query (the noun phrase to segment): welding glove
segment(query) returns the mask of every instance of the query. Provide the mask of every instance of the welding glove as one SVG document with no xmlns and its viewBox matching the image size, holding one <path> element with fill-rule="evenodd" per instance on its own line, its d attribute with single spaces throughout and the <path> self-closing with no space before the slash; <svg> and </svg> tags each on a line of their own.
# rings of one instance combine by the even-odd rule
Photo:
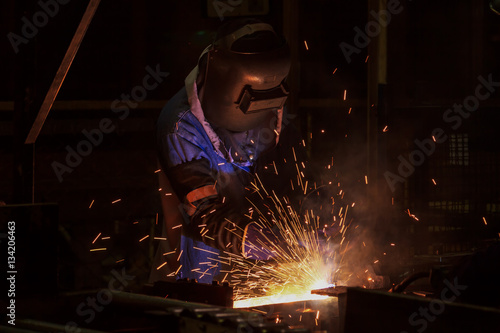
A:
<svg viewBox="0 0 500 333">
<path fill-rule="evenodd" d="M 279 255 L 280 252 L 283 252 L 283 247 L 287 248 L 284 240 L 280 237 L 279 232 L 273 231 L 270 227 L 260 226 L 257 222 L 252 222 L 247 225 L 244 231 L 242 247 L 243 256 L 247 259 L 262 260 L 269 260 L 274 258 Z"/>
</svg>

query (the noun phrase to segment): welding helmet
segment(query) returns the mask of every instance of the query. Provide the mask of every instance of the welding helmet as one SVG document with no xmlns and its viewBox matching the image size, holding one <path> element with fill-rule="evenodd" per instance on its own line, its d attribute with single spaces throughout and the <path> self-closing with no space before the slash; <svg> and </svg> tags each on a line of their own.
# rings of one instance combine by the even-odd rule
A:
<svg viewBox="0 0 500 333">
<path fill-rule="evenodd" d="M 258 126 L 268 119 L 271 113 L 281 111 L 289 93 L 285 80 L 288 74 L 290 66 L 290 54 L 288 46 L 284 39 L 278 36 L 270 25 L 253 19 L 248 19 L 228 24 L 225 29 L 220 30 L 215 41 L 209 48 L 205 58 L 200 63 L 200 74 L 198 82 L 202 86 L 200 95 L 201 105 L 206 119 L 216 128 L 222 128 L 236 132 L 241 132 L 249 130 Z"/>
</svg>

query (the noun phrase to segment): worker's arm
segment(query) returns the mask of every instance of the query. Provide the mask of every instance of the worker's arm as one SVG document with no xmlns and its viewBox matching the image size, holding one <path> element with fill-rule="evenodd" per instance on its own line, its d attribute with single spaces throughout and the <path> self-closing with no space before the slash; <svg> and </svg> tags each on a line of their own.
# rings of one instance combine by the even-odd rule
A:
<svg viewBox="0 0 500 333">
<path fill-rule="evenodd" d="M 251 204 L 243 198 L 251 193 L 245 193 L 243 182 L 248 184 L 249 180 L 240 182 L 235 180 L 234 174 L 229 180 L 224 180 L 225 175 L 219 174 L 218 162 L 214 160 L 213 155 L 209 155 L 208 149 L 214 149 L 204 141 L 200 142 L 200 136 L 195 135 L 189 136 L 172 133 L 163 137 L 160 146 L 160 152 L 163 168 L 181 202 L 179 208 L 185 215 L 185 226 L 191 237 L 201 240 L 208 245 L 221 250 L 242 255 L 242 241 L 246 226 L 251 222 L 248 214 Z M 239 183 L 241 190 L 232 190 L 233 197 L 227 195 L 227 187 L 236 185 L 232 183 Z M 253 177 L 241 170 L 241 176 Z M 236 200 L 235 196 L 240 198 Z"/>
<path fill-rule="evenodd" d="M 220 192 L 222 187 L 216 183 L 217 177 L 216 171 L 211 168 L 209 160 L 205 158 L 195 160 L 179 164 L 167 170 L 167 174 L 172 181 L 173 186 L 182 202 L 182 210 L 189 218 L 189 225 L 185 226 L 190 232 L 192 236 L 203 240 L 206 244 L 224 251 L 241 254 L 242 246 L 241 242 L 246 225 L 251 221 L 247 216 L 249 206 L 241 207 L 230 204 L 231 200 L 226 200 Z"/>
</svg>

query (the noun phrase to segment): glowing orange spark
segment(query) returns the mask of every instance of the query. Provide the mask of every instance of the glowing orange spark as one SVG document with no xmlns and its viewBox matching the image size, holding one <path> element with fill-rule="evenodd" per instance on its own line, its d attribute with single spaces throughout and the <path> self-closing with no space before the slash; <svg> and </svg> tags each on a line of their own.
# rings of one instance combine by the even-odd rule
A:
<svg viewBox="0 0 500 333">
<path fill-rule="evenodd" d="M 92 243 L 93 245 L 101 235 L 101 233 L 99 233 L 95 238 Z"/>
<path fill-rule="evenodd" d="M 433 184 L 436 185 L 438 184 L 436 182 L 433 178 L 432 180 Z"/>
<path fill-rule="evenodd" d="M 167 238 L 165 237 L 154 237 L 154 240 L 165 240 L 166 242 Z"/>
<path fill-rule="evenodd" d="M 487 221 L 486 221 L 485 217 L 483 217 L 483 221 L 485 225 L 487 225 Z"/>
<path fill-rule="evenodd" d="M 365 60 L 365 63 L 367 63 L 369 58 L 369 56 L 368 54 Z"/>
<path fill-rule="evenodd" d="M 88 208 L 90 209 L 92 206 L 94 202 L 94 201 L 93 199 Z"/>
<path fill-rule="evenodd" d="M 309 50 L 308 45 L 306 40 L 304 40 L 304 45 L 305 43 L 306 50 Z"/>
<path fill-rule="evenodd" d="M 335 69 L 332 74 L 332 75 L 335 74 L 338 68 L 335 68 Z"/>
<path fill-rule="evenodd" d="M 382 131 L 384 132 L 384 133 L 388 131 L 388 125 L 386 125 Z"/>
<path fill-rule="evenodd" d="M 123 261 L 126 259 L 121 259 L 119 260 L 118 260 L 114 263 L 118 263 Z"/>
<path fill-rule="evenodd" d="M 182 227 L 182 224 L 180 224 L 178 225 L 174 226 L 170 229 L 174 229 Z"/>
<path fill-rule="evenodd" d="M 158 173 L 161 172 L 161 169 L 158 169 L 154 171 L 154 173 Z"/>
<path fill-rule="evenodd" d="M 112 204 L 116 203 L 121 201 L 121 199 L 119 199 L 112 201 Z"/>
<path fill-rule="evenodd" d="M 183 250 L 181 250 L 177 259 L 177 261 L 179 261 L 183 253 Z"/>
<path fill-rule="evenodd" d="M 204 249 L 196 247 L 193 246 L 193 248 L 198 250 L 210 253 L 216 255 L 218 255 L 218 253 Z"/>
<path fill-rule="evenodd" d="M 145 236 L 138 241 L 141 242 L 149 237 L 149 235 L 147 235 Z"/>
<path fill-rule="evenodd" d="M 344 90 L 344 94 L 343 98 L 344 102 L 346 100 L 347 90 Z"/>
<path fill-rule="evenodd" d="M 108 236 L 106 237 L 102 237 L 101 240 L 107 240 L 111 238 Z"/>
<path fill-rule="evenodd" d="M 167 264 L 167 262 L 162 263 L 159 267 L 158 265 L 157 270 L 161 269 L 161 268 Z"/>
<path fill-rule="evenodd" d="M 96 248 L 94 249 L 90 249 L 90 252 L 99 251 L 104 251 L 107 249 L 105 248 Z"/>
</svg>

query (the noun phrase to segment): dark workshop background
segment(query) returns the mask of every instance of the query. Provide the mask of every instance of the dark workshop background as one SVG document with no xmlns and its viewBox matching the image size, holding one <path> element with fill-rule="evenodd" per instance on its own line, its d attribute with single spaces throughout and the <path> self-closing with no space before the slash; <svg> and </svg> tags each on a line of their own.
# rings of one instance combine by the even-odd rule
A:
<svg viewBox="0 0 500 333">
<path fill-rule="evenodd" d="M 23 25 L 42 9 L 38 1 L 3 1 L 0 7 L 1 16 L 0 163 L 0 199 L 17 219 L 19 232 L 36 233 L 19 253 L 28 256 L 19 260 L 28 266 L 34 261 L 44 263 L 38 274 L 47 275 L 54 289 L 64 291 L 98 287 L 106 283 L 112 269 L 125 267 L 138 286 L 146 281 L 161 225 L 155 144 L 155 123 L 163 104 L 181 88 L 185 77 L 194 66 L 200 53 L 211 41 L 217 27 L 233 15 L 254 16 L 272 24 L 285 35 L 290 45 L 293 63 L 289 79 L 292 95 L 287 105 L 304 137 L 311 161 L 320 169 L 333 161 L 334 171 L 344 190 L 356 203 L 356 215 L 380 253 L 389 251 L 399 261 L 408 262 L 419 256 L 449 255 L 467 252 L 483 247 L 499 238 L 500 186 L 499 122 L 500 96 L 498 87 L 455 131 L 442 119 L 445 111 L 475 93 L 479 75 L 500 82 L 500 17 L 489 9 L 488 2 L 471 0 L 401 1 L 401 12 L 391 16 L 391 22 L 347 61 L 339 45 L 344 42 L 355 47 L 356 27 L 364 31 L 367 22 L 376 22 L 370 11 L 378 11 L 378 1 L 317 0 L 243 1 L 244 7 L 225 12 L 221 18 L 214 14 L 213 1 L 101 1 L 39 137 L 32 146 L 23 143 L 88 3 L 74 0 L 59 5 L 58 11 L 15 53 L 7 35 L 12 32 L 22 36 Z M 401 155 L 406 159 L 418 148 L 413 141 L 429 139 L 434 128 L 442 128 L 449 139 L 436 145 L 435 151 L 391 192 L 384 175 L 387 171 L 397 174 Z M 54 169 L 54 162 L 65 164 L 68 146 L 74 149 L 85 137 L 81 131 L 97 129 L 102 118 L 110 118 L 115 128 L 86 156 L 59 180 Z M 112 102 L 142 83 L 148 65 L 170 74 L 122 119 L 112 109 Z M 103 251 L 89 251 L 95 248 L 107 248 Z M 391 249 L 390 243 L 402 244 Z"/>
</svg>

